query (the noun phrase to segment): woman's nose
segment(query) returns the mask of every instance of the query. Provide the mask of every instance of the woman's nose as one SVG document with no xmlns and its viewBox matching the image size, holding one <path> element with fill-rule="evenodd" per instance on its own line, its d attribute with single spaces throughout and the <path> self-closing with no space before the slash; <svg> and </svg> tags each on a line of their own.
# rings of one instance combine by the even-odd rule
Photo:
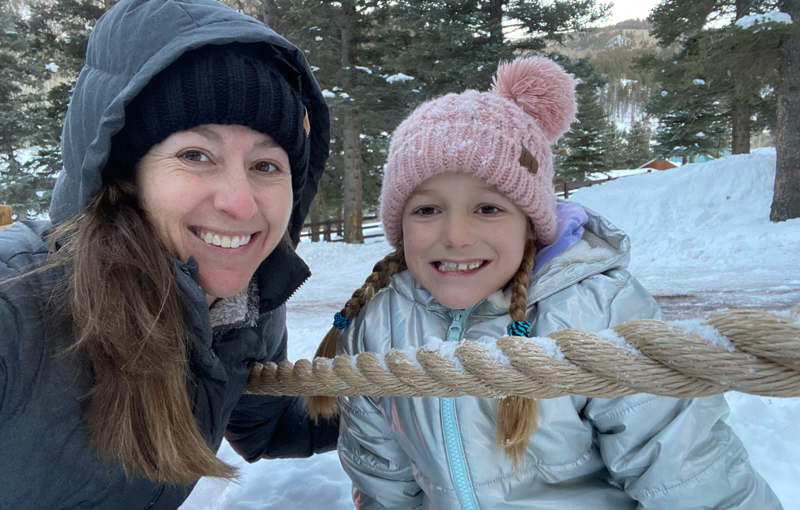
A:
<svg viewBox="0 0 800 510">
<path fill-rule="evenodd" d="M 215 207 L 233 219 L 240 221 L 246 221 L 252 218 L 256 214 L 257 206 L 252 185 L 248 178 L 247 171 L 243 166 L 233 168 L 226 168 L 224 174 L 224 179 L 217 185 L 219 186 L 215 193 Z"/>
<path fill-rule="evenodd" d="M 450 215 L 445 218 L 443 225 L 443 232 L 442 239 L 443 243 L 446 247 L 457 248 L 462 248 L 470 245 L 474 243 L 474 234 L 468 218 L 461 215 Z"/>
</svg>

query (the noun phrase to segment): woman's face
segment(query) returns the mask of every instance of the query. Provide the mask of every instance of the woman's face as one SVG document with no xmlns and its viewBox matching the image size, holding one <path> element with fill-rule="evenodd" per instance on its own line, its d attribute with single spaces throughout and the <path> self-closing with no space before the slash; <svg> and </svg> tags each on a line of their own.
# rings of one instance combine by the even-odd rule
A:
<svg viewBox="0 0 800 510">
<path fill-rule="evenodd" d="M 288 155 L 272 138 L 244 126 L 207 124 L 173 134 L 150 150 L 136 166 L 136 177 L 140 203 L 161 239 L 176 259 L 186 262 L 191 255 L 198 261 L 200 284 L 210 304 L 216 299 L 235 295 L 246 287 L 258 267 L 277 245 L 287 228 L 292 206 L 291 176 Z"/>
</svg>

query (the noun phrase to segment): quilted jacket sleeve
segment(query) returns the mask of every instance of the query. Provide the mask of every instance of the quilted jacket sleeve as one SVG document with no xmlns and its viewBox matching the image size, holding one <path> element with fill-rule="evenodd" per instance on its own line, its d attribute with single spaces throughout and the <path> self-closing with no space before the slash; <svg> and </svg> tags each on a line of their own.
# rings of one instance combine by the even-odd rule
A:
<svg viewBox="0 0 800 510">
<path fill-rule="evenodd" d="M 256 395 L 244 394 L 240 398 L 229 420 L 225 436 L 235 451 L 249 462 L 254 462 L 262 458 L 281 458 L 304 457 L 333 450 L 338 436 L 338 420 L 320 420 L 316 423 L 307 416 L 302 397 Z M 287 332 L 285 324 L 285 306 L 273 312 L 270 323 L 265 326 L 266 336 L 265 341 L 268 348 L 266 357 L 262 362 L 271 361 L 278 363 L 287 357 Z"/>
<path fill-rule="evenodd" d="M 670 510 L 679 508 L 761 510 L 782 509 L 781 504 L 766 482 L 749 464 L 746 450 L 731 428 L 724 421 L 729 411 L 723 395 L 694 399 L 677 399 L 640 394 L 611 400 L 591 399 L 584 410 L 584 414 L 594 425 L 597 431 L 597 441 L 604 461 L 612 477 L 633 498 L 639 502 L 639 508 L 650 510 Z M 637 318 L 661 318 L 660 311 L 653 313 L 654 301 L 632 276 L 609 304 L 609 327 Z"/>
<path fill-rule="evenodd" d="M 358 510 L 376 510 L 380 509 L 407 510 L 422 508 L 423 493 L 413 476 L 410 460 L 395 438 L 376 400 L 370 397 L 341 397 L 339 401 L 341 412 L 340 433 L 338 451 L 344 469 L 353 482 L 353 499 Z M 344 330 L 339 343 L 340 352 L 352 354 L 368 350 L 365 344 L 363 321 L 359 320 Z"/>
</svg>

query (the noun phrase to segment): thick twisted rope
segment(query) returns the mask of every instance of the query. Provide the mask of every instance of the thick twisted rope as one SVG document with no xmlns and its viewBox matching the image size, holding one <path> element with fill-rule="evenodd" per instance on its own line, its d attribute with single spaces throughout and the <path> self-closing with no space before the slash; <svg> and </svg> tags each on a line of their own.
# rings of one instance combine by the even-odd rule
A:
<svg viewBox="0 0 800 510">
<path fill-rule="evenodd" d="M 355 357 L 340 355 L 332 360 L 323 358 L 254 365 L 245 392 L 257 394 L 284 395 L 447 397 L 468 395 L 485 398 L 512 395 L 534 398 L 553 398 L 571 394 L 602 398 L 610 398 L 638 393 L 687 398 L 736 391 L 763 396 L 800 397 L 800 327 L 798 321 L 799 305 L 790 316 L 751 310 L 733 310 L 715 313 L 700 327 L 690 331 L 655 320 L 635 320 L 597 334 L 574 329 L 561 330 L 542 338 L 503 337 L 490 345 L 468 341 L 440 345 L 437 349 L 424 347 L 412 352 L 392 350 L 382 356 L 371 352 L 364 352 Z"/>
</svg>

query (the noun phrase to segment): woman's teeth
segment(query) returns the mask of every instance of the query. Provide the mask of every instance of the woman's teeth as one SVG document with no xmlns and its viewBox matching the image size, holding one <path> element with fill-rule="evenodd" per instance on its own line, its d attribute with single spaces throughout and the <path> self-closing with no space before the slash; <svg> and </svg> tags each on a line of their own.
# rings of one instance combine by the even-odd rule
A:
<svg viewBox="0 0 800 510">
<path fill-rule="evenodd" d="M 479 261 L 477 262 L 465 263 L 443 262 L 437 262 L 436 265 L 438 270 L 444 272 L 467 271 L 475 269 L 483 265 L 483 261 Z"/>
<path fill-rule="evenodd" d="M 240 236 L 235 236 L 231 237 L 227 236 L 222 236 L 205 232 L 199 232 L 199 237 L 207 243 L 225 248 L 237 248 L 248 244 L 251 239 L 252 235 Z"/>
</svg>

